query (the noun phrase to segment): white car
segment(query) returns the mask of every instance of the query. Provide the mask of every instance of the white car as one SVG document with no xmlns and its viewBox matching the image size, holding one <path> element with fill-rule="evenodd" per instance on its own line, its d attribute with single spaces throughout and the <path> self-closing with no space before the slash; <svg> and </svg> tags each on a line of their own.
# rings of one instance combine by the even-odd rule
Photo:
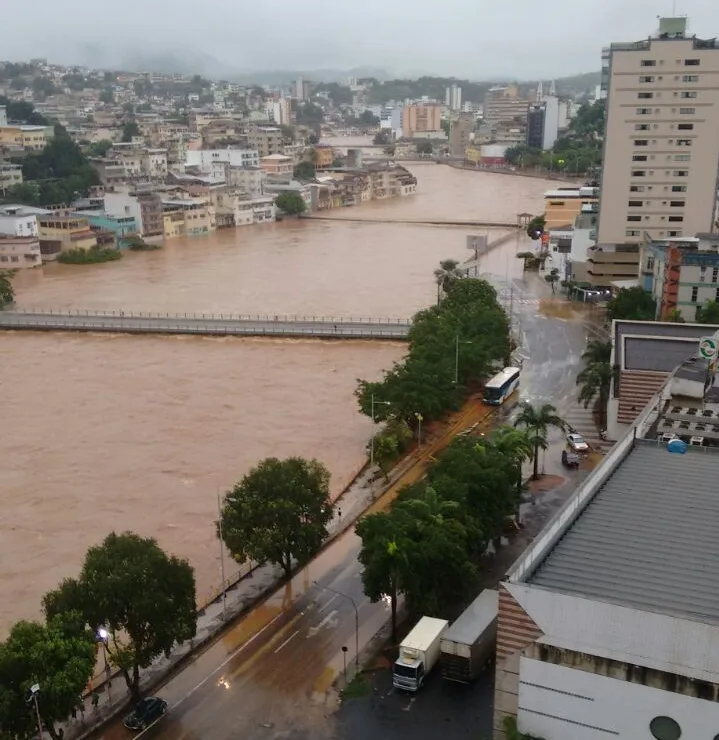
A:
<svg viewBox="0 0 719 740">
<path fill-rule="evenodd" d="M 574 433 L 569 433 L 566 438 L 568 446 L 575 452 L 585 452 L 589 450 L 589 446 L 581 435 Z"/>
</svg>

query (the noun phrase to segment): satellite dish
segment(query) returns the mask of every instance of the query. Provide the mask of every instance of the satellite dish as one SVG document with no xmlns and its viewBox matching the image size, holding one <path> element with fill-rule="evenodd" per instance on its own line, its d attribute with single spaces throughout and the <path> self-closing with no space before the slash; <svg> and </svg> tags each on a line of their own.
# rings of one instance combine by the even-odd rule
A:
<svg viewBox="0 0 719 740">
<path fill-rule="evenodd" d="M 688 445 L 680 439 L 675 439 L 670 441 L 667 445 L 667 451 L 671 453 L 680 454 L 685 454 L 687 451 Z"/>
</svg>

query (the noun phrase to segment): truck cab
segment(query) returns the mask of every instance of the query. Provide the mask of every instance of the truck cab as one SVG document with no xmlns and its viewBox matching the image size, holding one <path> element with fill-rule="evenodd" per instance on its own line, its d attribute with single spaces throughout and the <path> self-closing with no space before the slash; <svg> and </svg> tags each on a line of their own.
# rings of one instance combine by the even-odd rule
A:
<svg viewBox="0 0 719 740">
<path fill-rule="evenodd" d="M 400 647 L 400 653 L 394 665 L 393 680 L 393 686 L 407 691 L 416 692 L 420 688 L 423 682 L 425 674 L 425 668 L 419 651 L 410 648 Z"/>
</svg>

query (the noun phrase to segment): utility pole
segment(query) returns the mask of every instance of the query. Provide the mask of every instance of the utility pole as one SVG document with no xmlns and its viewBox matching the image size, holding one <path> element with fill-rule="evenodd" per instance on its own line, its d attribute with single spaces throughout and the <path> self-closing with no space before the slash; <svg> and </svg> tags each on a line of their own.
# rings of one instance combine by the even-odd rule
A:
<svg viewBox="0 0 719 740">
<path fill-rule="evenodd" d="M 38 699 L 38 695 L 40 690 L 40 686 L 38 683 L 34 683 L 30 689 L 32 701 L 33 701 L 36 715 L 38 731 L 38 736 L 40 740 L 43 740 L 43 732 L 41 719 L 39 711 Z"/>
<path fill-rule="evenodd" d="M 222 527 L 222 519 L 221 498 L 219 488 L 217 490 L 218 529 L 220 553 L 220 564 L 222 585 L 223 613 L 223 619 L 226 619 L 227 615 L 227 598 L 225 574 L 224 555 L 224 549 Z"/>
</svg>

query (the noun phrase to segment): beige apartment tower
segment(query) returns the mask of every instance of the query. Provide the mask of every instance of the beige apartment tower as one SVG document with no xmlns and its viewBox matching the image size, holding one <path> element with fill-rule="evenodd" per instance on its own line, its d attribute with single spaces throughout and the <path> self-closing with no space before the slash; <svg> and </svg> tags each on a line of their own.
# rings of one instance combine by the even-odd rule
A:
<svg viewBox="0 0 719 740">
<path fill-rule="evenodd" d="M 603 86 L 607 95 L 607 112 L 600 200 L 599 244 L 640 244 L 648 237 L 657 240 L 713 232 L 717 227 L 717 193 L 719 166 L 719 43 L 716 39 L 704 40 L 687 35 L 687 18 L 662 18 L 657 36 L 633 43 L 615 43 L 603 52 Z"/>
</svg>

